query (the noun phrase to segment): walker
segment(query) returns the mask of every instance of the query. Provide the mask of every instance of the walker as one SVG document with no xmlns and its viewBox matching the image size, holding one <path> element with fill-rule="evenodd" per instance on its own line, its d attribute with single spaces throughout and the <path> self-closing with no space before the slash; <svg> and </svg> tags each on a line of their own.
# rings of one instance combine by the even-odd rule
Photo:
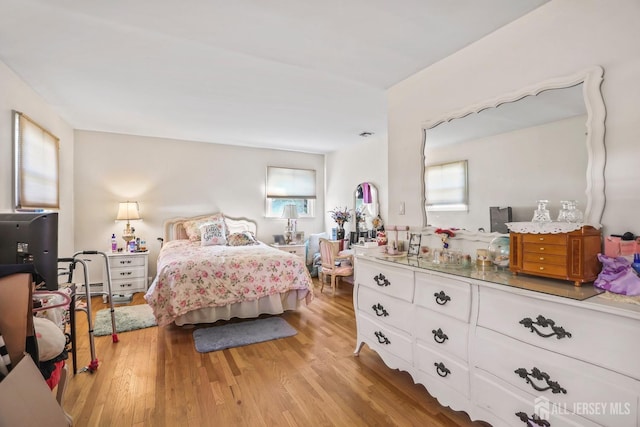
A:
<svg viewBox="0 0 640 427">
<path fill-rule="evenodd" d="M 115 312 L 112 298 L 110 298 L 111 292 L 111 276 L 108 256 L 104 252 L 96 251 L 78 251 L 70 258 L 59 258 L 58 262 L 70 263 L 67 271 L 63 270 L 59 275 L 67 275 L 67 281 L 70 285 L 72 289 L 70 311 L 71 342 L 72 348 L 72 357 L 74 369 L 74 375 L 77 371 L 76 341 L 75 320 L 75 311 L 84 311 L 87 316 L 89 339 L 91 358 L 90 364 L 79 371 L 92 373 L 98 369 L 98 360 L 95 353 L 94 335 L 92 318 L 91 297 L 88 269 L 86 261 L 77 257 L 81 255 L 101 255 L 105 260 L 107 284 L 107 293 L 109 301 L 112 327 L 112 342 L 117 344 L 118 340 L 115 318 Z M 73 281 L 73 273 L 78 262 L 83 266 L 86 307 L 83 308 L 76 308 L 76 285 Z M 105 294 L 105 292 L 100 292 L 100 294 Z"/>
</svg>

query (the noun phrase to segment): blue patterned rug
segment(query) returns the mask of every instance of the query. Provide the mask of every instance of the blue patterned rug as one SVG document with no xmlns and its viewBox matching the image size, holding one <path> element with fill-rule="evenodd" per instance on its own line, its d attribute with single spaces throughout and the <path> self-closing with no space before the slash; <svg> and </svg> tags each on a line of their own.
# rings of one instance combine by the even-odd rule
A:
<svg viewBox="0 0 640 427">
<path fill-rule="evenodd" d="M 201 353 L 210 352 L 262 342 L 296 335 L 297 331 L 292 327 L 283 319 L 279 317 L 268 317 L 259 319 L 204 328 L 194 330 L 193 334 L 196 350 Z"/>
</svg>

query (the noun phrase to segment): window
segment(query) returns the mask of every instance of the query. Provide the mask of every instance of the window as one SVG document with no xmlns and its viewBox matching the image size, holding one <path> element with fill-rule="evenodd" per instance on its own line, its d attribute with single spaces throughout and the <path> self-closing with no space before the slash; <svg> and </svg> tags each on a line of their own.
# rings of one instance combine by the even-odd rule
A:
<svg viewBox="0 0 640 427">
<path fill-rule="evenodd" d="M 428 211 L 468 211 L 467 164 L 467 160 L 442 164 L 429 166 L 426 169 L 426 202 Z"/>
<path fill-rule="evenodd" d="M 14 143 L 15 163 L 14 168 L 15 178 L 15 203 L 16 209 L 59 209 L 59 139 L 24 114 L 14 111 Z"/>
<path fill-rule="evenodd" d="M 273 167 L 267 167 L 266 188 L 266 217 L 280 217 L 284 206 L 288 204 L 295 204 L 298 209 L 298 215 L 301 217 L 313 217 L 316 194 L 316 170 Z"/>
</svg>

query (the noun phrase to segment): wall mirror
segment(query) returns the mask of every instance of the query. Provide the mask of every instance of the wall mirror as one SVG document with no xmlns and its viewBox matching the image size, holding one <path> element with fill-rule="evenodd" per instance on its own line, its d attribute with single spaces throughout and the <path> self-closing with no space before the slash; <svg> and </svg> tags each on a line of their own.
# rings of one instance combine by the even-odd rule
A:
<svg viewBox="0 0 640 427">
<path fill-rule="evenodd" d="M 605 108 L 600 88 L 604 71 L 599 67 L 593 67 L 576 74 L 549 80 L 446 115 L 424 124 L 422 197 L 423 203 L 423 224 L 436 227 L 453 227 L 474 231 L 480 229 L 490 231 L 490 207 L 512 207 L 512 221 L 530 221 L 538 199 L 548 199 L 552 217 L 557 216 L 561 200 L 578 200 L 578 206 L 584 213 L 584 223 L 599 228 L 605 202 L 604 185 L 605 152 L 604 141 Z M 468 211 L 456 212 L 437 212 L 427 209 L 427 177 L 424 172 L 429 166 L 459 160 L 468 161 Z"/>
<path fill-rule="evenodd" d="M 358 184 L 354 192 L 354 210 L 359 210 L 365 213 L 365 224 L 367 230 L 371 230 L 374 228 L 372 223 L 373 219 L 379 215 L 379 208 L 378 191 L 376 186 L 369 182 L 364 182 L 359 184 Z M 353 218 L 354 224 L 355 227 L 355 218 Z"/>
</svg>

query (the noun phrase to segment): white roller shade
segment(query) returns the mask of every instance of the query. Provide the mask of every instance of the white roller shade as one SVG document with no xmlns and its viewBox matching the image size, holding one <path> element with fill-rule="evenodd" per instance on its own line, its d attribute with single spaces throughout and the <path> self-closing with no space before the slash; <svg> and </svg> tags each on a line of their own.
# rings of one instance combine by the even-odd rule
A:
<svg viewBox="0 0 640 427">
<path fill-rule="evenodd" d="M 283 168 L 279 167 L 267 167 L 267 198 L 278 199 L 316 199 L 316 170 Z"/>
</svg>

